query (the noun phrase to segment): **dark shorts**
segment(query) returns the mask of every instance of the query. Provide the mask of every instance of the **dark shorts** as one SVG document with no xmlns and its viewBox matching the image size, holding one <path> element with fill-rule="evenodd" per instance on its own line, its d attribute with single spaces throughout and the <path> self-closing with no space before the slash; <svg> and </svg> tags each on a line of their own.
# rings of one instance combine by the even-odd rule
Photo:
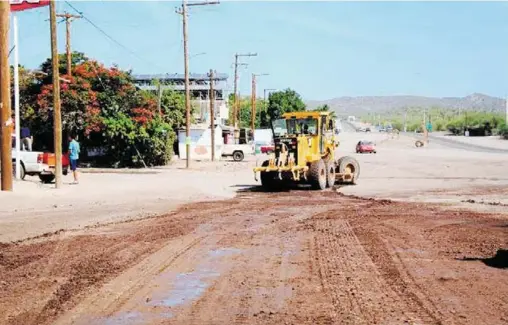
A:
<svg viewBox="0 0 508 325">
<path fill-rule="evenodd" d="M 78 161 L 77 159 L 70 159 L 70 165 L 71 171 L 75 171 L 77 169 Z"/>
</svg>

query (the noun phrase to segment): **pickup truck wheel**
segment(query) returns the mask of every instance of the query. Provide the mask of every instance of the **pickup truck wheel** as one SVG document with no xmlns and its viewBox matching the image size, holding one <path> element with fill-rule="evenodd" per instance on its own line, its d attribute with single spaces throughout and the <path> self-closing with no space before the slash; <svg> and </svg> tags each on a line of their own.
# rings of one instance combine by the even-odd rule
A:
<svg viewBox="0 0 508 325">
<path fill-rule="evenodd" d="M 242 151 L 237 151 L 233 152 L 233 157 L 234 161 L 242 161 L 244 159 L 244 155 Z"/>
<path fill-rule="evenodd" d="M 50 183 L 55 179 L 55 175 L 51 174 L 40 174 L 39 177 L 42 182 L 48 184 L 46 183 Z"/>
<path fill-rule="evenodd" d="M 20 162 L 20 176 L 21 180 L 24 180 L 26 175 L 26 171 L 24 166 L 22 162 Z M 14 179 L 16 176 L 16 165 L 15 161 L 12 162 L 12 167 Z"/>
</svg>

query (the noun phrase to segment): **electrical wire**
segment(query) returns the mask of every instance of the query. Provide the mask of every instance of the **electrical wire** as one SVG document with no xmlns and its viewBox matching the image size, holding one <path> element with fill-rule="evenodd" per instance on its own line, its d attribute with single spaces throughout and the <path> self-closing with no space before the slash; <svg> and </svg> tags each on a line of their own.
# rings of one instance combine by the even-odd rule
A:
<svg viewBox="0 0 508 325">
<path fill-rule="evenodd" d="M 161 68 L 160 66 L 151 62 L 140 56 L 135 52 L 129 48 L 118 41 L 93 22 L 80 11 L 75 7 L 68 1 L 65 1 L 67 5 L 71 8 L 83 18 L 106 37 L 119 46 L 140 60 Z"/>
</svg>

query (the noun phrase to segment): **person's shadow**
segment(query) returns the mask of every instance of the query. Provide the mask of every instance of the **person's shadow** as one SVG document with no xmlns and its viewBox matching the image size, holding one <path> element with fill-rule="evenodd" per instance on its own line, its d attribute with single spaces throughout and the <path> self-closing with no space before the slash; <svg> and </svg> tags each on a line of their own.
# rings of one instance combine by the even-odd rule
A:
<svg viewBox="0 0 508 325">
<path fill-rule="evenodd" d="M 486 265 L 491 267 L 503 269 L 507 269 L 508 267 L 508 250 L 504 249 L 499 249 L 493 257 L 487 258 L 469 257 L 465 257 L 458 260 L 467 261 L 481 261 Z"/>
</svg>

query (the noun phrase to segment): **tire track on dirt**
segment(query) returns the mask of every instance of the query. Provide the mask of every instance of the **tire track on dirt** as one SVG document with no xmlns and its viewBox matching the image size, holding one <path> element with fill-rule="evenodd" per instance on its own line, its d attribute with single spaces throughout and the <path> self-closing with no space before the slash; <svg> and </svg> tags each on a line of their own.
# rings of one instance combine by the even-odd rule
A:
<svg viewBox="0 0 508 325">
<path fill-rule="evenodd" d="M 418 324 L 427 324 L 424 320 L 428 318 L 425 311 L 408 312 L 409 306 L 397 293 L 393 291 L 383 278 L 357 238 L 348 222 L 344 220 L 317 220 L 316 225 L 316 244 L 315 248 L 323 286 L 330 296 L 336 309 L 334 318 L 342 324 L 371 324 L 387 322 L 391 324 L 406 324 L 410 322 Z"/>
<path fill-rule="evenodd" d="M 128 300 L 144 287 L 153 277 L 158 275 L 166 269 L 178 258 L 200 243 L 206 236 L 202 236 L 192 235 L 170 241 L 167 245 L 154 254 L 150 256 L 134 267 L 103 286 L 97 293 L 89 296 L 70 312 L 62 316 L 54 323 L 55 325 L 74 324 L 89 324 L 89 316 L 95 314 L 100 314 L 106 316 L 112 315 L 128 302 Z"/>
</svg>

